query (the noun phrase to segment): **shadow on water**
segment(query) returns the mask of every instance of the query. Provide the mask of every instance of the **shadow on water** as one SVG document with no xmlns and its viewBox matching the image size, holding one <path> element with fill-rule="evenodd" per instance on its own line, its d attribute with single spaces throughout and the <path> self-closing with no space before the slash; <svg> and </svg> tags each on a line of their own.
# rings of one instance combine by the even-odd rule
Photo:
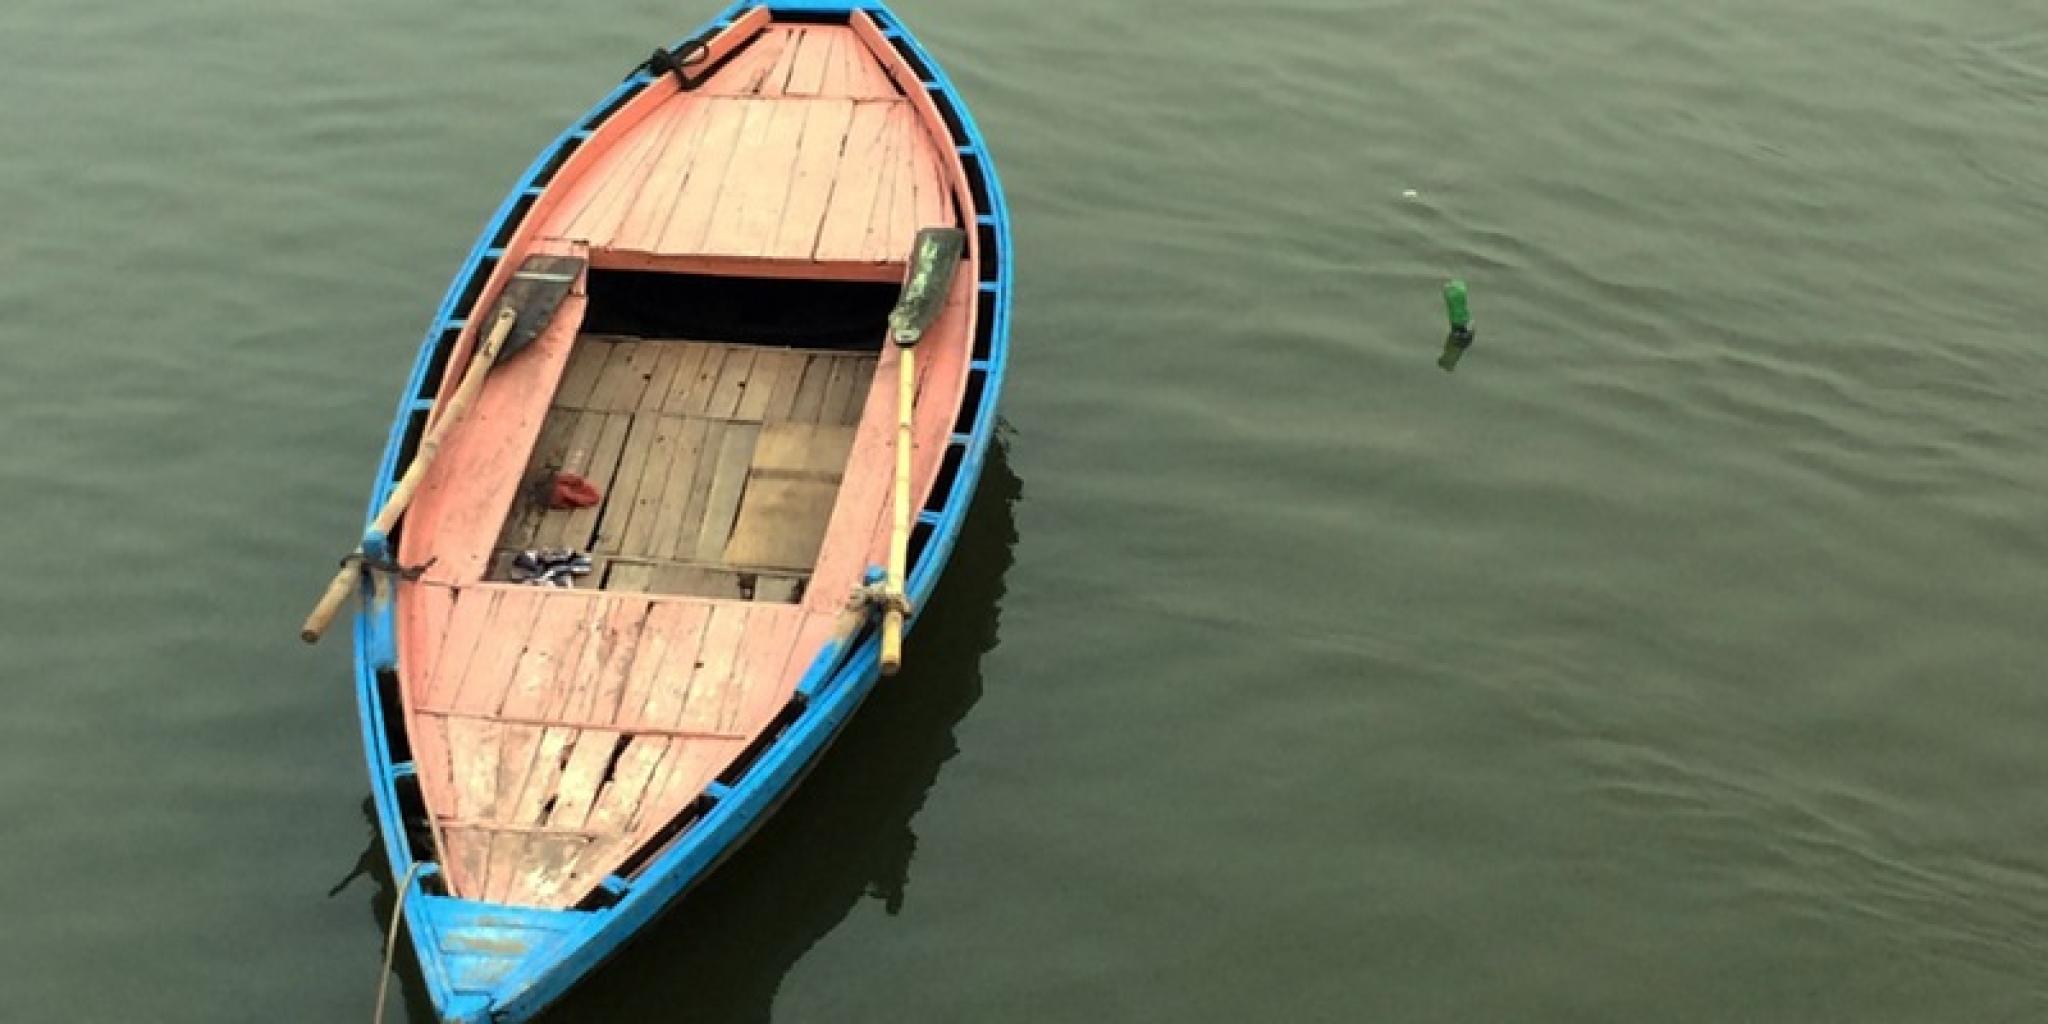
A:
<svg viewBox="0 0 2048 1024">
<path fill-rule="evenodd" d="M 834 929 L 864 899 L 874 899 L 892 916 L 905 904 L 917 839 L 911 824 L 945 763 L 957 752 L 953 731 L 981 696 L 980 659 L 997 644 L 1000 604 L 1016 538 L 1013 506 L 1023 493 L 1000 438 L 991 450 L 974 503 L 949 565 L 909 646 L 902 675 L 879 684 L 836 743 L 784 806 L 741 851 L 542 1019 L 547 1024 L 584 1024 L 673 1017 L 681 1007 L 696 1022 L 766 1022 L 782 978 L 815 943 Z M 396 888 L 375 837 L 337 893 L 365 872 L 376 882 L 371 904 L 380 951 Z M 416 965 L 402 951 L 399 968 L 407 1021 L 434 1020 Z"/>
</svg>

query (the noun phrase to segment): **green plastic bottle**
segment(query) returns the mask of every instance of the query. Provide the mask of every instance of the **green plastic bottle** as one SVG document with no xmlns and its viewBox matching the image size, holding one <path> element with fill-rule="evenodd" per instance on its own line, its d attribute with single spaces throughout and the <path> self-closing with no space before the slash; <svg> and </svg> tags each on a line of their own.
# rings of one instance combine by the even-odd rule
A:
<svg viewBox="0 0 2048 1024">
<path fill-rule="evenodd" d="M 1449 325 L 1449 331 L 1438 365 L 1447 372 L 1454 370 L 1460 359 L 1476 338 L 1469 309 L 1467 283 L 1457 278 L 1444 284 L 1443 293 Z"/>
</svg>

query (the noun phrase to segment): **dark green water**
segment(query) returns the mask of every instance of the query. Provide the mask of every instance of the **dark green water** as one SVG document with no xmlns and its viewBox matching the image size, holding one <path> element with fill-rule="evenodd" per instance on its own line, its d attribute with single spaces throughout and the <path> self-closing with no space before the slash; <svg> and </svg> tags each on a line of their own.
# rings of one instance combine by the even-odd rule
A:
<svg viewBox="0 0 2048 1024">
<path fill-rule="evenodd" d="M 954 73 L 992 138 L 1018 219 L 1021 279 L 1006 446 L 907 674 L 878 698 L 787 812 L 708 887 L 549 1021 L 2032 1021 L 2048 1017 L 2048 449 L 2048 18 L 2022 0 L 1511 0 L 1101 4 L 904 0 L 902 10 Z M 646 51 L 710 13 L 673 4 L 137 3 L 14 0 L 0 16 L 0 476 L 12 541 L 0 602 L 7 709 L 0 723 L 0 1020 L 85 1022 L 368 1021 L 390 880 L 351 874 L 372 839 L 343 643 L 302 650 L 293 628 L 361 516 L 367 482 L 418 334 L 481 221 L 529 157 Z M 1481 339 L 1454 376 L 1436 370 L 1443 277 L 1469 278 Z"/>
</svg>

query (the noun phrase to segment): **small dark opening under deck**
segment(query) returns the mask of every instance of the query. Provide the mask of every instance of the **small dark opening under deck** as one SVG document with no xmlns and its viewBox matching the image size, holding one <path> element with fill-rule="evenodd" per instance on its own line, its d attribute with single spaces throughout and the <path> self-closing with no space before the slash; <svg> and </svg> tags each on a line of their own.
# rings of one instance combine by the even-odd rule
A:
<svg viewBox="0 0 2048 1024">
<path fill-rule="evenodd" d="M 771 4 L 771 12 L 777 24 L 845 25 L 850 21 L 850 14 L 840 11 L 818 11 L 795 9 L 778 9 Z"/>
<path fill-rule="evenodd" d="M 591 270 L 588 281 L 589 305 L 584 328 L 587 333 L 662 338 L 714 339 L 739 344 L 837 350 L 879 350 L 900 286 L 890 283 L 735 277 L 641 271 Z"/>
</svg>

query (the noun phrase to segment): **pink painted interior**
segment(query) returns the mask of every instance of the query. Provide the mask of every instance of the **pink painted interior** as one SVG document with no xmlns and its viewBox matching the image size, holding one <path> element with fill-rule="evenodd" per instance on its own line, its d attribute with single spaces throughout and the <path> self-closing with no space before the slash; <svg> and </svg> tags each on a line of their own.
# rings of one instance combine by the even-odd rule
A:
<svg viewBox="0 0 2048 1024">
<path fill-rule="evenodd" d="M 843 26 L 777 25 L 766 28 L 709 81 L 689 93 L 672 91 L 587 170 L 536 228 L 537 236 L 587 244 L 599 267 L 896 279 L 917 227 L 954 222 L 953 192 L 940 145 L 935 146 L 919 111 L 856 29 Z"/>
<path fill-rule="evenodd" d="M 786 703 L 868 565 L 884 562 L 889 536 L 898 353 L 884 348 L 809 587 L 800 605 L 602 591 L 568 591 L 483 582 L 490 556 L 580 326 L 586 302 L 581 281 L 555 321 L 531 347 L 496 368 L 428 474 L 403 525 L 400 556 L 409 565 L 435 560 L 425 579 L 398 591 L 399 671 L 415 759 L 452 892 L 466 897 L 540 906 L 573 906 L 685 809 Z M 488 310 L 517 263 L 532 252 L 583 253 L 597 266 L 846 279 L 899 277 L 916 229 L 974 217 L 972 196 L 933 102 L 864 14 L 849 27 L 774 24 L 757 8 L 710 43 L 715 58 L 737 50 L 706 84 L 687 94 L 659 81 L 619 110 L 566 164 L 515 233 L 478 309 Z M 972 231 L 968 258 L 941 317 L 919 347 L 913 493 L 928 496 L 964 393 L 974 327 L 977 249 Z M 441 387 L 452 392 L 474 338 L 466 331 Z"/>
</svg>

